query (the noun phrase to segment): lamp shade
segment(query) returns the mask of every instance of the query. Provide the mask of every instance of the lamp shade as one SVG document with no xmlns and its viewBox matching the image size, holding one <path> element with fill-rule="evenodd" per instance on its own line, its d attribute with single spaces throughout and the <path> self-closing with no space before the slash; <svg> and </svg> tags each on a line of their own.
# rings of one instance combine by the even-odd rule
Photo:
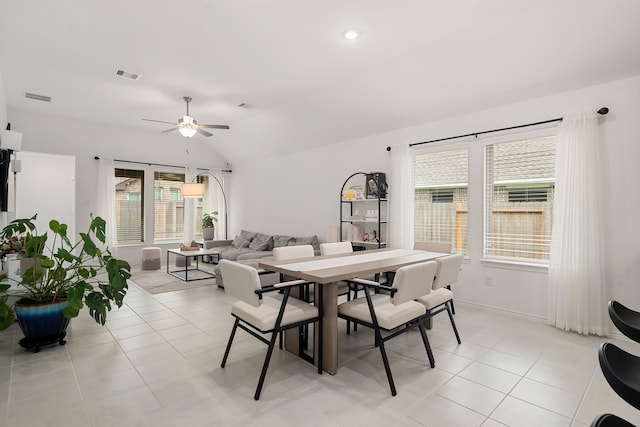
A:
<svg viewBox="0 0 640 427">
<path fill-rule="evenodd" d="M 201 183 L 183 183 L 182 186 L 182 194 L 183 198 L 200 198 L 204 197 L 205 191 L 205 185 Z"/>
<path fill-rule="evenodd" d="M 16 151 L 20 151 L 21 147 L 22 137 L 22 133 L 10 130 L 2 130 L 0 133 L 0 148 L 4 149 L 8 149 Z"/>
</svg>

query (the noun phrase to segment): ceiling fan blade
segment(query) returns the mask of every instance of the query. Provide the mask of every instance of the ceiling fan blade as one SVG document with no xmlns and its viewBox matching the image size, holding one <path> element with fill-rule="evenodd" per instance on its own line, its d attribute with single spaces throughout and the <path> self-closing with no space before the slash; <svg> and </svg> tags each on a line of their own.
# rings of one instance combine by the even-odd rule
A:
<svg viewBox="0 0 640 427">
<path fill-rule="evenodd" d="M 203 128 L 222 129 L 229 129 L 231 128 L 227 125 L 215 125 L 201 124 L 197 126 L 201 129 Z"/>
<path fill-rule="evenodd" d="M 198 129 L 197 132 L 198 133 L 204 136 L 208 137 L 213 136 L 213 134 L 208 132 L 201 129 Z"/>
<path fill-rule="evenodd" d="M 178 130 L 178 127 L 174 127 L 176 128 L 172 128 L 165 130 L 161 131 L 161 133 L 167 133 L 173 131 Z"/>
<path fill-rule="evenodd" d="M 143 121 L 147 121 L 163 123 L 175 125 L 177 123 L 173 122 L 163 121 L 158 120 L 146 119 L 142 119 Z"/>
</svg>

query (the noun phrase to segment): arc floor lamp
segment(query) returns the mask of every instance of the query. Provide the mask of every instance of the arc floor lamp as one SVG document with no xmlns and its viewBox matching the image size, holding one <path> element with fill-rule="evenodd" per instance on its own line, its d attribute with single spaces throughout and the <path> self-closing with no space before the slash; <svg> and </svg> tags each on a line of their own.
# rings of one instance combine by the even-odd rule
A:
<svg viewBox="0 0 640 427">
<path fill-rule="evenodd" d="M 228 224 L 227 217 L 227 211 L 228 213 L 226 195 L 222 184 L 215 175 L 208 171 L 202 171 L 195 175 L 191 183 L 186 183 L 182 184 L 182 196 L 185 198 L 195 198 L 193 199 L 203 198 L 205 194 L 205 184 L 196 182 L 197 178 L 204 175 L 208 175 L 212 177 L 219 186 L 223 198 L 224 206 L 224 218 L 225 232 L 224 239 L 227 239 Z"/>
</svg>

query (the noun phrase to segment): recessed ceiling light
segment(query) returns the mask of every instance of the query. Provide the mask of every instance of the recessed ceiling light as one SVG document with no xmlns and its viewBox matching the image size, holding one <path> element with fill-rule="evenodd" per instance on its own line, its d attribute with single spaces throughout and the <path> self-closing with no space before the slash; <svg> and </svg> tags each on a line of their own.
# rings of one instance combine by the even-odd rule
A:
<svg viewBox="0 0 640 427">
<path fill-rule="evenodd" d="M 360 33 L 356 30 L 349 30 L 343 33 L 344 38 L 348 40 L 353 40 L 357 39 L 360 35 Z"/>
</svg>

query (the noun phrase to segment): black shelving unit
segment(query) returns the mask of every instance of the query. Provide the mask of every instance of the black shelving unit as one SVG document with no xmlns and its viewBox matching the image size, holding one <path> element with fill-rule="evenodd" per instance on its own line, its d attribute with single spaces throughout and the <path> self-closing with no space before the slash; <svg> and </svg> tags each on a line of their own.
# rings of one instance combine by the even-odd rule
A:
<svg viewBox="0 0 640 427">
<path fill-rule="evenodd" d="M 386 174 L 379 172 L 356 172 L 348 177 L 343 183 L 340 194 L 340 229 L 342 241 L 350 241 L 355 250 L 360 250 L 386 247 L 386 240 L 388 236 L 388 208 Z M 352 236 L 353 226 L 358 227 L 362 232 L 362 236 Z M 358 177 L 362 177 L 362 185 L 357 184 Z M 353 186 L 362 187 L 361 189 L 351 190 Z M 367 215 L 372 212 L 377 212 L 377 216 Z M 351 182 L 351 187 L 345 188 Z"/>
</svg>

